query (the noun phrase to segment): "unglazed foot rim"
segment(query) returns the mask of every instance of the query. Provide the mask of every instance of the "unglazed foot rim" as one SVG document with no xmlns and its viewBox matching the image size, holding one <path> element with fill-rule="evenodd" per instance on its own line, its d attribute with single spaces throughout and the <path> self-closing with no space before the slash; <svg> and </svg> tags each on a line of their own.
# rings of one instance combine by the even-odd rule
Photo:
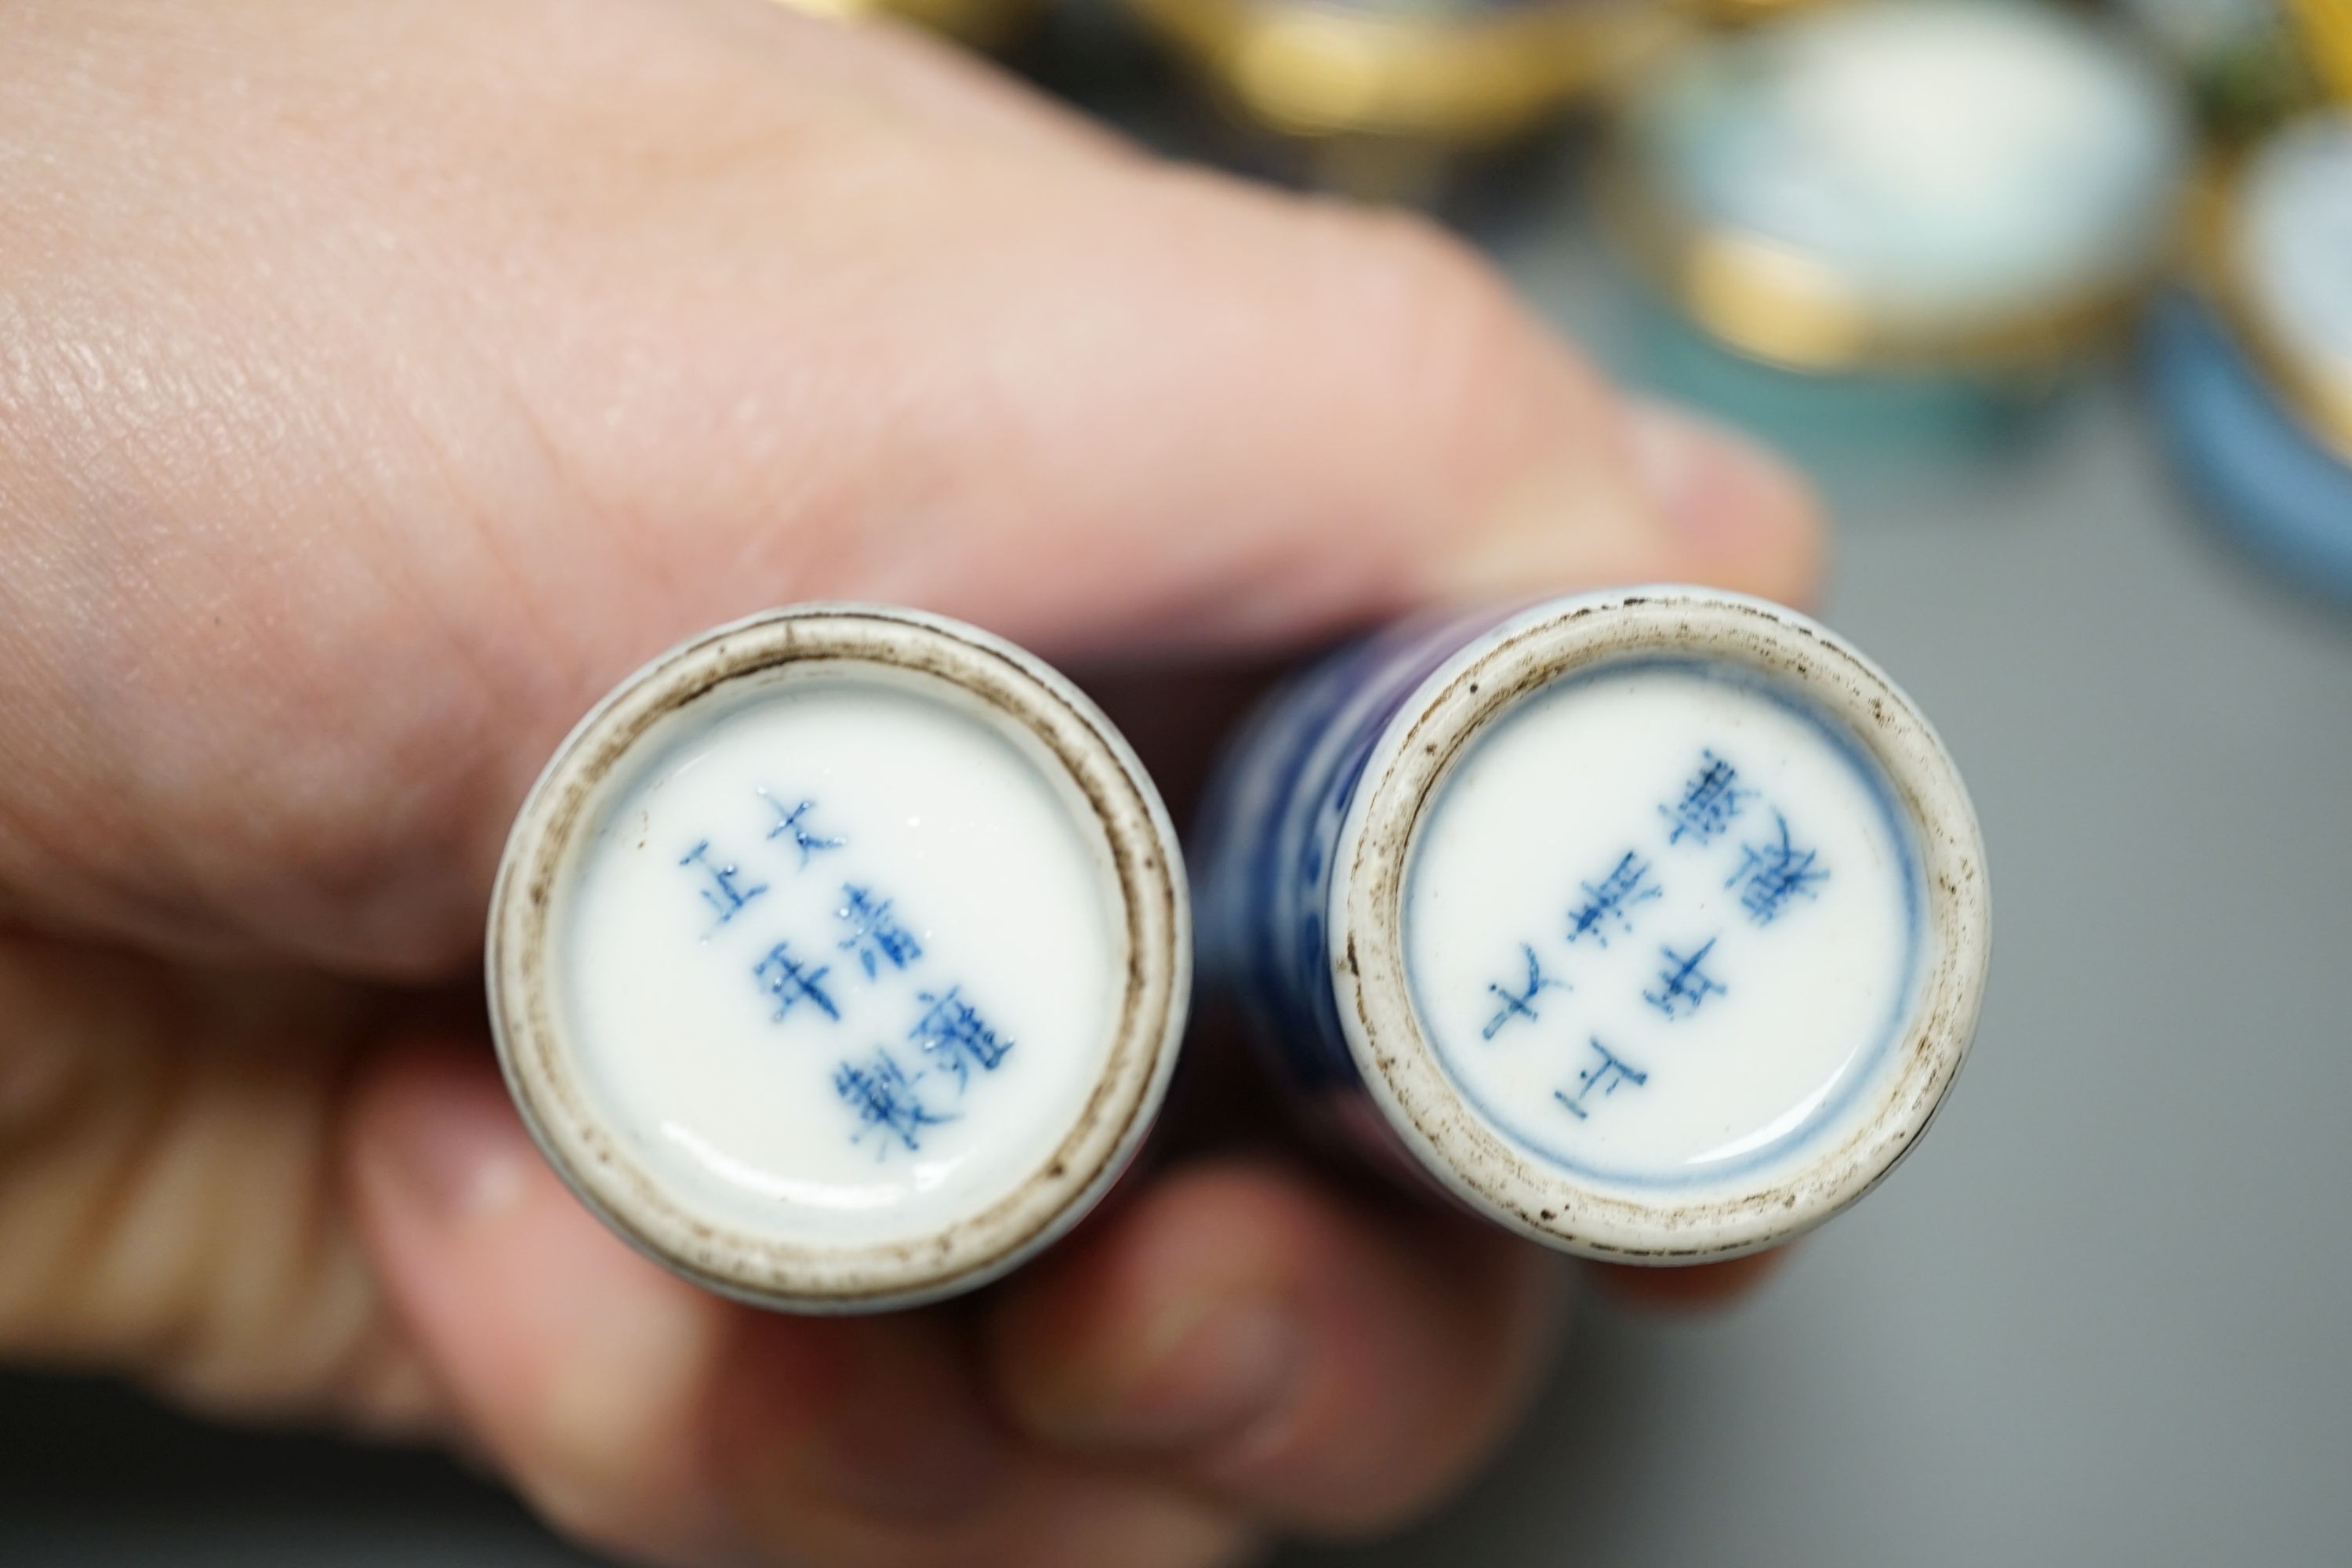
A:
<svg viewBox="0 0 2352 1568">
<path fill-rule="evenodd" d="M 947 618 L 889 606 L 820 604 L 761 614 L 699 636 L 645 666 L 587 715 L 557 751 L 520 811 L 493 890 L 486 956 L 491 1019 L 503 1072 L 532 1137 L 562 1177 L 625 1240 L 658 1262 L 720 1293 L 760 1305 L 809 1312 L 872 1311 L 918 1305 L 985 1284 L 1050 1244 L 1092 1208 L 1131 1158 L 1155 1117 L 1173 1068 L 1189 1000 L 1192 956 L 1188 895 L 1175 837 L 1162 804 L 1132 752 L 1097 708 L 1060 674 L 1006 641 Z M 1114 984 L 1111 1032 L 1099 1080 L 1064 1137 L 1006 1196 L 935 1234 L 867 1246 L 807 1246 L 698 1215 L 675 1198 L 595 1112 L 560 1026 L 551 933 L 565 868 L 594 829 L 588 817 L 608 776 L 629 762 L 633 743 L 668 716 L 787 665 L 815 673 L 935 682 L 940 697 L 972 708 L 998 729 L 1034 735 L 1099 819 L 1123 916 L 1124 977 Z"/>
<path fill-rule="evenodd" d="M 1449 661 L 1418 689 L 1369 760 L 1338 844 L 1339 882 L 1347 891 L 1333 911 L 1329 951 L 1342 1028 L 1361 1079 L 1418 1162 L 1460 1199 L 1513 1230 L 1588 1258 L 1661 1263 L 1695 1262 L 1759 1251 L 1817 1226 L 1864 1194 L 1916 1143 L 1957 1074 L 1973 1034 L 1990 958 L 1990 900 L 1980 831 L 1961 780 L 1930 725 L 1885 675 L 1854 649 L 1800 615 L 1763 601 L 1691 588 L 1635 589 L 1549 605 L 1508 622 Z M 1924 969 L 1884 1070 L 1832 1139 L 1740 1181 L 1652 1196 L 1591 1184 L 1506 1139 L 1467 1103 L 1423 1029 L 1408 973 L 1404 909 L 1417 828 L 1461 758 L 1505 711 L 1567 677 L 1659 656 L 1738 666 L 1791 693 L 1840 728 L 1879 770 L 1913 830 L 1925 905 Z"/>
</svg>

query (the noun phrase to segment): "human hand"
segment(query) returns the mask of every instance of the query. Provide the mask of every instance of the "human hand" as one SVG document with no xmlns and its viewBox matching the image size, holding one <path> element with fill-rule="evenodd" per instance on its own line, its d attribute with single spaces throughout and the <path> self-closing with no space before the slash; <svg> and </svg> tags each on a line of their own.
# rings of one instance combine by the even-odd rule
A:
<svg viewBox="0 0 2352 1568">
<path fill-rule="evenodd" d="M 1675 416 L 1619 399 L 1532 323 L 1478 263 L 1422 225 L 1282 197 L 1150 160 L 914 37 L 811 23 L 754 0 L 84 4 L 0 16 L 0 1351 L 26 1361 L 123 1369 L 211 1411 L 341 1417 L 481 1449 L 559 1526 L 624 1554 L 672 1563 L 1193 1564 L 1229 1559 L 1263 1529 L 1354 1531 L 1402 1520 L 1445 1493 L 1507 1427 L 1554 1333 L 1562 1266 L 1496 1231 L 1347 1188 L 1293 1159 L 1207 1142 L 1167 1162 L 1038 1265 L 980 1300 L 891 1318 L 788 1321 L 726 1304 L 639 1260 L 580 1209 L 524 1140 L 490 1064 L 474 979 L 488 882 L 509 816 L 554 742 L 616 678 L 681 636 L 770 605 L 825 596 L 905 601 L 972 619 L 1056 658 L 1113 664 L 1161 694 L 1126 722 L 1147 757 L 1197 757 L 1170 668 L 1276 651 L 1423 602 L 1676 577 L 1801 598 L 1816 573 L 1817 531 L 1802 490 L 1766 459 Z M 1628 1275 L 1649 1294 L 1714 1295 L 1750 1268 Z"/>
</svg>

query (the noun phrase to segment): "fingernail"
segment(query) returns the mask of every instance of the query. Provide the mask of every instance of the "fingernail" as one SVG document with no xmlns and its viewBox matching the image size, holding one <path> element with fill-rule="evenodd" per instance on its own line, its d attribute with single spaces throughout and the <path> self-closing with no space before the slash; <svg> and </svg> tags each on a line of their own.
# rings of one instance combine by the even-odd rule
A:
<svg viewBox="0 0 2352 1568">
<path fill-rule="evenodd" d="M 509 1101 L 493 1087 L 480 1088 L 468 1084 L 435 1095 L 413 1095 L 378 1123 L 383 1172 L 428 1218 L 442 1226 L 478 1224 L 514 1210 L 524 1197 L 533 1150 Z"/>
<path fill-rule="evenodd" d="M 1092 1443 L 1139 1449 L 1180 1450 L 1244 1434 L 1282 1409 L 1304 1361 L 1305 1337 L 1291 1311 L 1278 1303 L 1255 1299 L 1218 1302 L 1188 1324 L 1180 1321 L 1161 1338 L 1170 1347 L 1134 1380 L 1091 1409 L 1064 1412 L 1072 1435 Z"/>
<path fill-rule="evenodd" d="M 1793 603 L 1804 603 L 1816 593 L 1822 567 L 1822 533 L 1819 513 L 1805 481 L 1764 447 L 1702 417 L 1643 399 L 1624 402 L 1614 443 L 1570 447 L 1560 459 L 1525 477 L 1450 550 L 1432 555 L 1429 591 L 1441 597 L 1498 600 L 1617 584 L 1672 579 L 1708 582 Z"/>
<path fill-rule="evenodd" d="M 1654 509 L 1677 531 L 1701 546 L 1716 546 L 1753 534 L 1760 519 L 1775 519 L 1802 508 L 1801 487 L 1785 467 L 1760 446 L 1710 421 L 1664 405 L 1636 400 L 1626 406 L 1626 440 L 1635 479 Z"/>
</svg>

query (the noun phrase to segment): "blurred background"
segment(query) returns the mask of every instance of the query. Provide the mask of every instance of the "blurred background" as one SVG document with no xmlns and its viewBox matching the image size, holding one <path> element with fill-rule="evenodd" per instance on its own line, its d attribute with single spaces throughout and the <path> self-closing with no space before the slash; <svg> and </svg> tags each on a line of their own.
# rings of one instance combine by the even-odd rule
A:
<svg viewBox="0 0 2352 1568">
<path fill-rule="evenodd" d="M 1984 815 L 1999 907 L 1993 984 L 1972 1062 L 1926 1147 L 1872 1201 L 1818 1237 L 1756 1305 L 1724 1321 L 1662 1321 L 1590 1309 L 1529 1429 L 1475 1489 L 1423 1526 L 1376 1546 L 1287 1553 L 1304 1564 L 2352 1563 L 2352 1037 L 2342 992 L 2352 910 L 2352 0 L 824 0 L 934 26 L 1162 150 L 1285 184 L 1423 207 L 1489 250 L 1540 309 L 1627 382 L 1695 402 L 1787 447 L 1815 475 L 1840 527 L 1828 620 L 1873 652 L 1941 726 Z M 431 1457 L 195 1426 L 110 1386 L 0 1379 L 0 1563 L 581 1563 L 493 1486 Z"/>
</svg>

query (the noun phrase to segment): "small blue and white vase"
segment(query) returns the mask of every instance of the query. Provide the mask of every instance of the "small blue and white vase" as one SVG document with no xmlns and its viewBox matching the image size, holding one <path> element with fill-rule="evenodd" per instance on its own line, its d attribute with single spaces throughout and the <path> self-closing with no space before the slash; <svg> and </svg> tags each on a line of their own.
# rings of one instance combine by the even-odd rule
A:
<svg viewBox="0 0 2352 1568">
<path fill-rule="evenodd" d="M 1971 1039 L 1989 962 L 1989 899 L 1980 830 L 1956 769 L 1927 722 L 1881 671 L 1835 635 L 1790 610 L 1739 595 L 1668 585 L 1402 623 L 1336 654 L 1271 697 L 1236 741 L 1213 788 L 1194 846 L 1203 977 L 1243 1003 L 1278 1071 L 1322 1123 L 1510 1229 L 1584 1257 L 1659 1263 L 1701 1262 L 1770 1247 L 1822 1222 L 1868 1190 L 1916 1142 L 1952 1082 Z"/>
</svg>

